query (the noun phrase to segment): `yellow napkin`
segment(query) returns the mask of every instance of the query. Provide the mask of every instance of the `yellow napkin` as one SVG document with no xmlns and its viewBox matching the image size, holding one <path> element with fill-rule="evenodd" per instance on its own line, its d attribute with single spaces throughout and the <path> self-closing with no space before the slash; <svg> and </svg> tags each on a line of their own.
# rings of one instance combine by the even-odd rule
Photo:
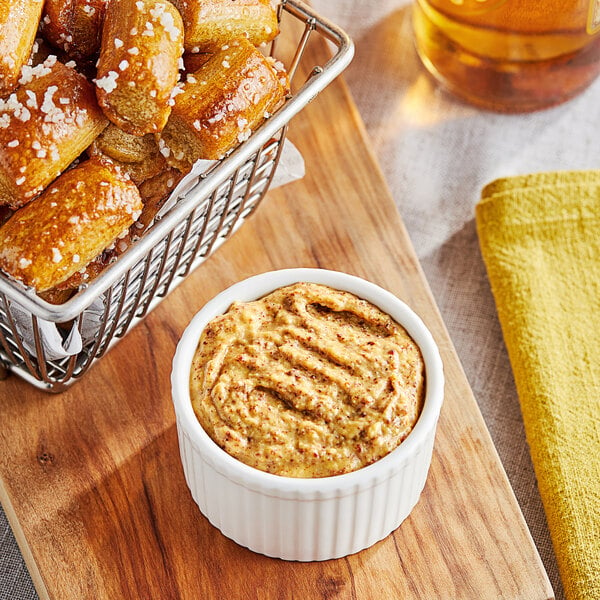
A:
<svg viewBox="0 0 600 600">
<path fill-rule="evenodd" d="M 600 170 L 536 174 L 499 180 L 487 185 L 475 210 L 479 239 L 517 387 L 528 442 L 566 595 L 569 600 L 600 600 Z"/>
</svg>

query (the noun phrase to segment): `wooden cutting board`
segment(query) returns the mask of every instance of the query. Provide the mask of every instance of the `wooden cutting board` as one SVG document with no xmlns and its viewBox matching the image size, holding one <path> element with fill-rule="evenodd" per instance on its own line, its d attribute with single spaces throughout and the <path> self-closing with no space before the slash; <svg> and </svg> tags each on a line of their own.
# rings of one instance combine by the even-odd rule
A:
<svg viewBox="0 0 600 600">
<path fill-rule="evenodd" d="M 66 393 L 55 396 L 38 391 L 14 376 L 0 383 L 0 495 L 41 599 L 58 600 L 312 599 L 316 598 L 389 599 L 553 599 L 551 587 L 397 211 L 369 146 L 359 117 L 342 80 L 337 80 L 293 121 L 289 136 L 306 158 L 306 178 L 269 193 L 261 207 L 235 235 Z M 440 346 L 447 379 L 445 403 L 441 415 L 430 473 L 423 495 L 409 518 L 391 536 L 369 549 L 347 558 L 319 563 L 286 562 L 257 555 L 222 536 L 200 513 L 186 488 L 180 463 L 169 385 L 170 364 L 178 338 L 195 312 L 212 296 L 237 280 L 269 269 L 310 266 L 346 271 L 369 279 L 399 295 L 422 316 Z"/>
</svg>

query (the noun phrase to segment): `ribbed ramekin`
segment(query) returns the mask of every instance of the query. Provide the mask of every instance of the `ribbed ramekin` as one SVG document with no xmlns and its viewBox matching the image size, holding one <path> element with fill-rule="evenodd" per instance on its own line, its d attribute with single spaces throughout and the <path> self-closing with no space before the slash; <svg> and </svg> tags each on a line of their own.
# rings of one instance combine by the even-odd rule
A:
<svg viewBox="0 0 600 600">
<path fill-rule="evenodd" d="M 436 345 L 430 333 L 419 317 L 404 303 L 387 291 L 365 280 L 343 273 L 318 269 L 288 269 L 260 274 L 235 284 L 218 295 L 200 310 L 183 333 L 174 357 L 171 380 L 180 450 L 185 477 L 193 498 L 209 521 L 226 536 L 258 553 L 288 560 L 309 561 L 339 558 L 368 547 L 390 534 L 409 514 L 417 502 L 424 487 L 430 464 L 436 427 L 443 399 L 444 380 L 442 362 Z M 202 428 L 193 411 L 189 390 L 191 362 L 203 329 L 212 318 L 225 312 L 234 300 L 247 301 L 257 299 L 280 287 L 298 282 L 313 282 L 348 291 L 372 303 L 391 316 L 405 328 L 420 348 L 425 362 L 426 394 L 422 412 L 413 430 L 395 450 L 375 463 L 351 473 L 323 478 L 304 479 L 279 476 L 260 471 L 235 459 L 215 444 Z"/>
</svg>

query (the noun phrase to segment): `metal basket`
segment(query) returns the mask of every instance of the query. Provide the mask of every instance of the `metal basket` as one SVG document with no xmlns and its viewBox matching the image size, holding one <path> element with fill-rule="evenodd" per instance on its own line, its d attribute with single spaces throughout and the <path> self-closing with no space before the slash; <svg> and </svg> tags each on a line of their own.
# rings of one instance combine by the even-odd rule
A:
<svg viewBox="0 0 600 600">
<path fill-rule="evenodd" d="M 190 179 L 184 195 L 178 196 L 175 205 L 135 243 L 99 276 L 62 305 L 49 304 L 0 272 L 0 375 L 7 375 L 10 370 L 43 390 L 59 392 L 78 379 L 122 337 L 237 229 L 258 206 L 270 185 L 280 158 L 288 121 L 348 66 L 353 54 L 353 44 L 342 30 L 314 13 L 311 8 L 295 0 L 282 0 L 278 10 L 282 32 L 270 49 L 270 54 L 283 62 L 292 81 L 301 65 L 309 39 L 316 33 L 331 42 L 332 55 L 324 65 L 310 66 L 310 75 L 287 99 L 284 105 L 268 119 L 238 148 L 207 171 Z M 81 341 L 81 349 L 72 354 L 56 358 L 49 354 L 45 341 L 46 331 L 64 337 L 75 334 Z M 279 40 L 291 32 L 294 36 L 292 57 L 287 61 L 278 55 Z M 286 31 L 286 21 L 292 24 Z"/>
</svg>

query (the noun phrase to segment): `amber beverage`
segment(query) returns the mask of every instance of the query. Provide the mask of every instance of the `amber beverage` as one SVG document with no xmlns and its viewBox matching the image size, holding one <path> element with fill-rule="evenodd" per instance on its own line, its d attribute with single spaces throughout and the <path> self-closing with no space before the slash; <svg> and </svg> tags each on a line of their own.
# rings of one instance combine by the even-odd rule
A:
<svg viewBox="0 0 600 600">
<path fill-rule="evenodd" d="M 600 0 L 415 0 L 413 19 L 417 50 L 428 70 L 452 92 L 469 101 L 489 109 L 506 112 L 524 112 L 544 108 L 567 100 L 588 86 L 600 72 Z"/>
</svg>

